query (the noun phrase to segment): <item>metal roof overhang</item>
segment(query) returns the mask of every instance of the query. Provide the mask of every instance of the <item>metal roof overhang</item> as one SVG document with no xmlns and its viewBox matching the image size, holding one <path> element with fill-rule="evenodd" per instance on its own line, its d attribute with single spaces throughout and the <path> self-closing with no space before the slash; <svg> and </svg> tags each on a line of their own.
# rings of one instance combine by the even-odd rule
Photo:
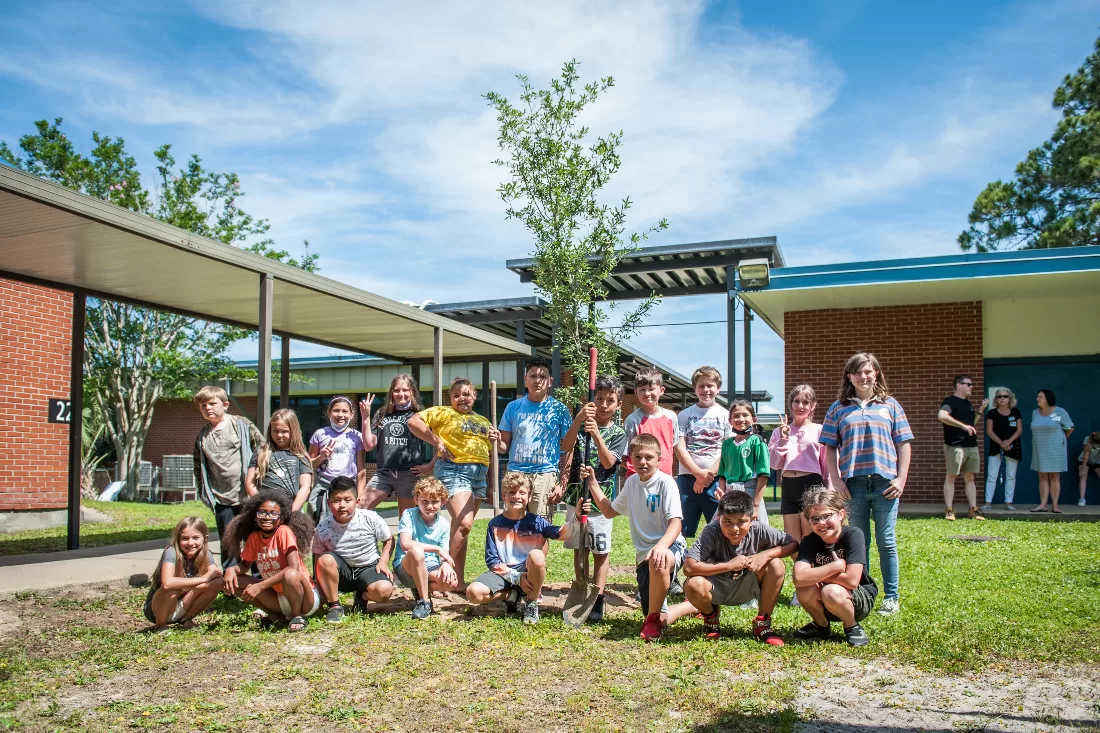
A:
<svg viewBox="0 0 1100 733">
<path fill-rule="evenodd" d="M 514 335 L 516 322 L 524 321 L 525 343 L 535 348 L 539 355 L 551 358 L 551 326 L 543 317 L 543 312 L 548 303 L 544 299 L 533 296 L 520 298 L 428 305 L 427 309 L 464 323 L 473 324 L 502 335 Z M 679 373 L 626 345 L 619 345 L 621 353 L 619 367 L 620 377 L 631 381 L 640 369 L 655 368 L 667 375 L 666 394 L 668 398 L 695 395 L 689 378 Z"/>
<path fill-rule="evenodd" d="M 602 283 L 608 292 L 606 300 L 642 299 L 652 294 L 668 297 L 721 293 L 727 293 L 727 268 L 747 259 L 767 258 L 771 268 L 782 268 L 785 262 L 775 236 L 711 242 L 639 248 L 625 256 Z M 519 275 L 523 282 L 533 282 L 534 259 L 527 258 L 506 261 L 506 267 Z"/>
<path fill-rule="evenodd" d="M 259 326 L 259 279 L 265 273 L 274 276 L 273 332 L 296 339 L 403 361 L 433 359 L 435 327 L 443 330 L 443 352 L 449 357 L 511 357 L 528 354 L 530 349 L 510 339 L 430 313 L 214 240 L 207 239 L 0 164 L 0 275 L 251 329 Z"/>
<path fill-rule="evenodd" d="M 738 291 L 738 295 L 782 337 L 784 333 L 784 313 L 795 311 L 904 305 L 966 301 L 1001 301 L 1048 297 L 1052 294 L 1094 296 L 1100 291 L 1100 247 L 1075 247 L 1059 249 L 1016 251 L 774 269 L 768 287 L 760 290 Z"/>
</svg>

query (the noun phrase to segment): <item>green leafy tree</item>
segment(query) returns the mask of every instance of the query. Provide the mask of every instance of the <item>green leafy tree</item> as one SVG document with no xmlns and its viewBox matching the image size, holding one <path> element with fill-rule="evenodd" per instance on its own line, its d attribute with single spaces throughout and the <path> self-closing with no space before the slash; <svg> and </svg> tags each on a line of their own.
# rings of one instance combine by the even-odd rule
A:
<svg viewBox="0 0 1100 733">
<path fill-rule="evenodd" d="M 1054 94 L 1053 105 L 1062 115 L 1050 139 L 1028 153 L 1026 159 L 1017 165 L 1014 181 L 993 181 L 979 195 L 969 216 L 970 227 L 959 236 L 958 241 L 963 250 L 975 249 L 980 252 L 1018 248 L 1049 248 L 1100 244 L 1100 42 L 1098 38 L 1094 51 L 1073 75 L 1067 75 Z"/>
<path fill-rule="evenodd" d="M 140 459 L 157 400 L 163 397 L 188 397 L 195 383 L 218 378 L 255 378 L 255 373 L 240 370 L 224 355 L 231 343 L 254 334 L 243 330 L 109 300 L 88 298 L 85 337 L 85 395 L 97 410 L 126 484 L 123 497 L 135 495 Z M 297 260 L 267 237 L 269 222 L 248 215 L 238 204 L 244 194 L 237 174 L 209 172 L 195 154 L 178 170 L 168 144 L 155 150 L 156 174 L 152 191 L 144 187 L 135 159 L 126 153 L 123 140 L 92 133 L 94 149 L 85 157 L 61 130 L 62 118 L 35 122 L 37 133 L 20 138 L 21 157 L 0 141 L 0 158 L 12 166 L 202 236 L 243 248 L 312 272 L 318 269 L 316 255 L 308 252 Z"/>
<path fill-rule="evenodd" d="M 659 300 L 652 296 L 630 310 L 619 310 L 617 304 L 597 305 L 608 294 L 602 283 L 624 256 L 636 250 L 648 234 L 668 227 L 665 219 L 642 232 L 625 235 L 627 214 L 632 204 L 628 196 L 616 205 L 602 203 L 598 196 L 621 166 L 619 151 L 624 137 L 621 131 L 590 139 L 589 129 L 577 121 L 584 108 L 614 87 L 611 76 L 579 87 L 578 61 L 572 60 L 564 64 L 560 78 L 551 81 L 549 90 L 535 90 L 525 75 L 517 75 L 521 88 L 518 105 L 492 91 L 484 97 L 497 112 L 499 125 L 498 145 L 504 157 L 493 162 L 508 173 L 498 192 L 506 207 L 506 217 L 520 221 L 533 238 L 533 280 L 538 292 L 550 302 L 544 317 L 555 327 L 564 366 L 577 376 L 572 387 L 559 387 L 557 396 L 571 404 L 585 399 L 589 346 L 599 348 L 600 373 L 617 373 L 618 343 L 632 334 Z M 608 326 L 613 317 L 619 323 Z"/>
</svg>

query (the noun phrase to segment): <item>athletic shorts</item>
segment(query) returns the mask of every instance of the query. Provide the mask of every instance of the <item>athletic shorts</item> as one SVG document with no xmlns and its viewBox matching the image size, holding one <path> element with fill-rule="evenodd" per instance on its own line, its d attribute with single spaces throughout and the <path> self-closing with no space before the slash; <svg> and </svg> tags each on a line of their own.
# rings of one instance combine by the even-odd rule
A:
<svg viewBox="0 0 1100 733">
<path fill-rule="evenodd" d="M 367 590 L 369 586 L 378 581 L 390 581 L 387 577 L 377 570 L 377 564 L 358 567 L 351 567 L 337 553 L 322 553 L 317 559 L 324 555 L 330 555 L 335 562 L 338 570 L 338 591 L 361 593 Z"/>
<path fill-rule="evenodd" d="M 498 574 L 491 571 L 487 571 L 478 576 L 473 582 L 479 583 L 487 587 L 492 595 L 515 587 L 522 595 L 522 592 L 519 585 Z"/>
<path fill-rule="evenodd" d="M 483 464 L 475 463 L 456 463 L 440 459 L 436 461 L 434 472 L 435 477 L 441 481 L 447 489 L 449 499 L 461 493 L 472 492 L 476 498 L 484 499 L 487 497 L 487 478 L 489 467 Z"/>
<path fill-rule="evenodd" d="M 401 499 L 413 499 L 413 489 L 418 477 L 409 470 L 399 470 L 379 469 L 367 484 L 368 488 L 382 492 L 388 497 L 395 497 Z"/>
<path fill-rule="evenodd" d="M 178 623 L 185 616 L 184 600 L 188 593 L 182 593 L 177 598 L 176 607 L 165 623 L 169 624 Z M 152 602 L 154 593 L 150 592 L 147 596 L 143 610 L 145 616 L 150 623 L 156 624 L 156 618 L 152 608 Z"/>
<path fill-rule="evenodd" d="M 852 592 L 851 599 L 855 609 L 855 618 L 856 622 L 862 621 L 869 615 L 873 607 L 878 590 L 874 584 L 868 585 L 859 585 Z M 833 622 L 837 622 L 841 620 L 831 613 L 826 609 L 825 614 L 828 621 Z"/>
<path fill-rule="evenodd" d="M 641 604 L 643 615 L 648 615 L 650 575 L 648 562 L 642 562 L 636 566 L 636 576 L 641 599 Z M 683 565 L 686 553 L 686 546 L 683 542 L 677 541 L 668 549 L 673 555 L 674 561 L 669 570 L 670 581 L 675 578 L 677 573 Z M 666 604 L 663 602 L 661 612 L 666 611 Z"/>
<path fill-rule="evenodd" d="M 944 444 L 944 454 L 947 474 L 956 475 L 968 473 L 973 474 L 981 470 L 978 448 L 974 446 L 967 447 L 946 445 Z"/>
<path fill-rule="evenodd" d="M 320 606 L 321 600 L 320 594 L 317 588 L 313 586 L 313 603 L 311 609 L 306 613 L 302 615 L 307 618 L 310 617 L 316 613 Z M 277 594 L 280 609 L 283 615 L 289 618 L 292 617 L 289 601 L 281 594 Z"/>
<path fill-rule="evenodd" d="M 781 514 L 785 515 L 802 514 L 802 497 L 806 490 L 812 486 L 824 484 L 822 476 L 814 472 L 803 476 L 795 477 L 782 476 L 781 481 Z"/>
<path fill-rule="evenodd" d="M 596 514 L 588 514 L 583 538 L 576 535 L 569 537 L 563 541 L 563 546 L 567 549 L 577 550 L 582 548 L 582 542 L 584 548 L 591 551 L 595 554 L 606 555 L 610 553 L 613 524 L 613 520 L 598 513 Z M 576 507 L 568 506 L 566 516 L 566 523 L 572 522 L 576 513 Z"/>
<path fill-rule="evenodd" d="M 757 575 L 750 571 L 742 571 L 734 577 L 726 574 L 705 577 L 711 583 L 712 601 L 713 606 L 739 606 L 759 597 L 760 590 Z"/>
<path fill-rule="evenodd" d="M 532 480 L 532 493 L 527 505 L 527 510 L 532 513 L 543 517 L 548 521 L 553 522 L 555 506 L 550 504 L 550 495 L 555 491 L 559 484 L 559 472 L 551 472 L 535 474 L 526 474 Z"/>
<path fill-rule="evenodd" d="M 398 580 L 402 586 L 413 590 L 414 594 L 416 593 L 416 585 L 415 578 L 408 573 L 402 564 L 399 563 L 394 566 L 394 572 Z M 438 564 L 433 567 L 427 567 L 429 575 L 439 569 L 440 565 Z"/>
</svg>

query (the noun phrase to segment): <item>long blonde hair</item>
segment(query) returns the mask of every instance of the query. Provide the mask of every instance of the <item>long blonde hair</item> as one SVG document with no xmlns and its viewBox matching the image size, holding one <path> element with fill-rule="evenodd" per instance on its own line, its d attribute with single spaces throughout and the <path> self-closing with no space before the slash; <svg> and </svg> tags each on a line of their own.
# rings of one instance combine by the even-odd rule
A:
<svg viewBox="0 0 1100 733">
<path fill-rule="evenodd" d="M 864 364 L 871 364 L 876 374 L 876 379 L 872 394 L 873 399 L 886 399 L 891 394 L 880 364 L 876 357 L 871 352 L 858 352 L 848 359 L 842 375 L 842 383 L 838 394 L 837 401 L 844 403 L 856 396 L 855 387 L 849 379 L 849 374 L 856 374 Z"/>
<path fill-rule="evenodd" d="M 373 425 L 377 426 L 385 416 L 392 414 L 395 410 L 393 399 L 393 390 L 399 381 L 405 381 L 411 392 L 411 410 L 418 412 L 423 409 L 420 397 L 419 388 L 416 381 L 411 375 L 400 373 L 394 376 L 385 397 L 383 406 L 374 416 L 372 420 Z"/>
<path fill-rule="evenodd" d="M 192 516 L 180 519 L 171 534 L 171 544 L 176 554 L 176 561 L 175 568 L 177 576 L 181 577 L 185 576 L 185 557 L 180 544 L 181 533 L 186 529 L 193 529 L 202 535 L 203 543 L 194 559 L 194 571 L 196 576 L 201 576 L 210 570 L 210 559 L 208 533 L 208 529 L 203 519 Z M 157 570 L 159 576 L 159 564 Z"/>
<path fill-rule="evenodd" d="M 299 422 L 294 411 L 289 409 L 280 409 L 271 415 L 267 428 L 266 441 L 257 453 L 257 485 L 261 482 L 266 472 L 272 454 L 277 448 L 274 443 L 272 435 L 272 427 L 277 422 L 287 426 L 290 431 L 290 440 L 287 450 L 307 463 L 311 460 L 305 447 Z"/>
</svg>

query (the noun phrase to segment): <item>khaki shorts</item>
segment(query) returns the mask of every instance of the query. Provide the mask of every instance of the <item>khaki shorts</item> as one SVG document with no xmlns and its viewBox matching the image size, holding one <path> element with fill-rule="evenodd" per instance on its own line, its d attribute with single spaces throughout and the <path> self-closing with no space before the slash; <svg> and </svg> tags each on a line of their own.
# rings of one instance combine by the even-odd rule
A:
<svg viewBox="0 0 1100 733">
<path fill-rule="evenodd" d="M 552 522 L 554 515 L 554 505 L 550 505 L 549 496 L 558 488 L 559 480 L 559 475 L 557 471 L 537 474 L 528 474 L 532 482 L 532 490 L 531 497 L 527 505 L 527 510 L 532 513 L 543 517 Z"/>
<path fill-rule="evenodd" d="M 980 469 L 979 451 L 976 446 L 967 447 L 944 445 L 944 456 L 948 475 L 971 474 L 977 473 Z"/>
</svg>

